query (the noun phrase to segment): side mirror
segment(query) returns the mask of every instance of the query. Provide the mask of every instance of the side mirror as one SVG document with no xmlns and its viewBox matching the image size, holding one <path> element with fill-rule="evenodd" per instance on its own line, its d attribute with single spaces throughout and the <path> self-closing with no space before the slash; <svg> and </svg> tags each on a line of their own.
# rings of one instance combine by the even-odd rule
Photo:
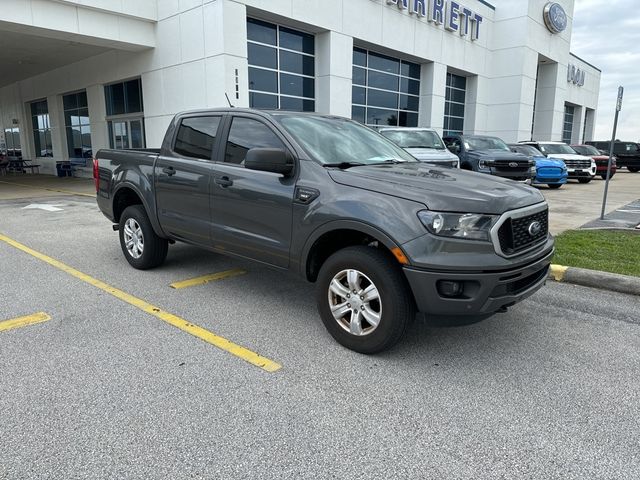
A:
<svg viewBox="0 0 640 480">
<path fill-rule="evenodd" d="M 283 149 L 271 148 L 252 148 L 247 152 L 244 164 L 245 168 L 253 170 L 263 171 L 281 174 L 286 176 L 291 175 L 294 169 L 294 163 L 293 159 L 289 153 Z"/>
</svg>

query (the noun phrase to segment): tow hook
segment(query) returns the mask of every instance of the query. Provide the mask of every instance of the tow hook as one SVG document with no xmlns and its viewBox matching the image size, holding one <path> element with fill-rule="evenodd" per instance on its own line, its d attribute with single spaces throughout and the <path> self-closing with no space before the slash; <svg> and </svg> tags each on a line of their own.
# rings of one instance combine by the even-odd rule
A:
<svg viewBox="0 0 640 480">
<path fill-rule="evenodd" d="M 118 231 L 119 229 L 119 224 L 113 224 L 112 227 L 113 231 Z"/>
</svg>

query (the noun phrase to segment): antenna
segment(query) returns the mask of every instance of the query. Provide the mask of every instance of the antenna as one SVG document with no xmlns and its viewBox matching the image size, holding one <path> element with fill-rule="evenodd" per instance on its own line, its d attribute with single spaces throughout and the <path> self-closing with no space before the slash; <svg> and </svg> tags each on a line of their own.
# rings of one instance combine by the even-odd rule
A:
<svg viewBox="0 0 640 480">
<path fill-rule="evenodd" d="M 230 100 L 226 92 L 225 91 L 225 96 L 228 102 L 230 107 L 233 108 L 235 108 L 230 101 Z"/>
</svg>

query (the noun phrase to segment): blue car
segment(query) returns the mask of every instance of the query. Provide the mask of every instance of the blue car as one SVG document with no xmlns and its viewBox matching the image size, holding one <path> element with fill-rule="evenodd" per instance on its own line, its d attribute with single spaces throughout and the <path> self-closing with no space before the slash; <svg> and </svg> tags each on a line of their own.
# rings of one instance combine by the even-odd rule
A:
<svg viewBox="0 0 640 480">
<path fill-rule="evenodd" d="M 538 185 L 545 184 L 550 188 L 555 189 L 559 188 L 567 182 L 568 174 L 566 166 L 563 160 L 555 158 L 546 157 L 534 147 L 529 145 L 515 144 L 510 144 L 509 148 L 514 152 L 523 154 L 535 161 L 536 172 L 536 176 L 532 181 L 532 185 Z"/>
</svg>

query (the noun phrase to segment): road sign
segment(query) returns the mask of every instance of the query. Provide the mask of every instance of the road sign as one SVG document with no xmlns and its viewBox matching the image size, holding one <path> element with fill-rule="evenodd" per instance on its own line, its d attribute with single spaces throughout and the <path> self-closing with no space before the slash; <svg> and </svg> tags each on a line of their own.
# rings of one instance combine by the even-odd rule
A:
<svg viewBox="0 0 640 480">
<path fill-rule="evenodd" d="M 608 165 L 606 175 L 600 219 L 603 220 L 604 218 L 608 193 L 608 190 L 610 178 L 610 173 L 612 165 L 613 153 L 616 135 L 619 113 L 622 107 L 622 102 L 624 89 L 623 86 L 619 86 L 614 120 L 613 131 L 609 149 L 609 154 Z"/>
<path fill-rule="evenodd" d="M 622 105 L 623 96 L 624 88 L 621 86 L 619 86 L 618 93 L 616 109 L 617 112 L 621 111 Z"/>
</svg>

